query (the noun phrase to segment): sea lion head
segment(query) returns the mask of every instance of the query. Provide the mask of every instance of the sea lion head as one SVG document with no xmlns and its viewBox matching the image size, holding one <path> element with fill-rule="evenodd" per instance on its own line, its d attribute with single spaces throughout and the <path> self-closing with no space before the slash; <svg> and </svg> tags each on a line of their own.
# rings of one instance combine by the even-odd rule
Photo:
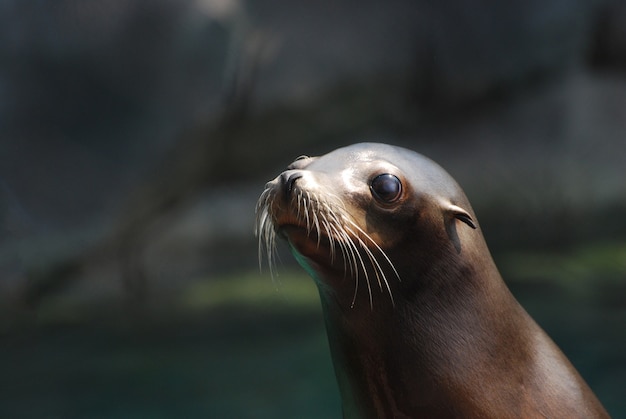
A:
<svg viewBox="0 0 626 419">
<path fill-rule="evenodd" d="M 258 202 L 256 231 L 259 238 L 260 256 L 265 246 L 271 268 L 276 236 L 287 239 L 294 256 L 316 281 L 322 295 L 331 295 L 352 307 L 364 298 L 373 309 L 378 300 L 395 306 L 398 295 L 408 296 L 429 284 L 429 271 L 440 269 L 437 260 L 449 260 L 448 253 L 461 255 L 466 247 L 463 230 L 473 231 L 477 225 L 468 201 L 458 184 L 438 165 L 426 157 L 406 149 L 378 143 L 361 143 L 338 149 L 320 157 L 302 156 L 289 165 L 281 174 L 267 184 Z M 386 295 L 383 299 L 376 298 L 378 294 Z"/>
</svg>

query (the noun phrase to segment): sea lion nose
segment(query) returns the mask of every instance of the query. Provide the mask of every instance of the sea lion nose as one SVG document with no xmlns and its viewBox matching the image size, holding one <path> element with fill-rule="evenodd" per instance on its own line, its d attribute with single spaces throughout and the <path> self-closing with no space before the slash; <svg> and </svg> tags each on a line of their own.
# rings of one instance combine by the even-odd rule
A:
<svg viewBox="0 0 626 419">
<path fill-rule="evenodd" d="M 289 170 L 282 173 L 280 177 L 283 187 L 285 194 L 288 198 L 291 194 L 296 180 L 304 176 L 300 171 Z"/>
</svg>

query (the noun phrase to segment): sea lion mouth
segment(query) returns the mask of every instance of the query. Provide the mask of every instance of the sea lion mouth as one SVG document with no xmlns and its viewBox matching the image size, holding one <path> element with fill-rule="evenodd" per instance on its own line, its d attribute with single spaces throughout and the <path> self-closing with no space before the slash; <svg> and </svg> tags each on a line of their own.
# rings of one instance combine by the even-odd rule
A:
<svg viewBox="0 0 626 419">
<path fill-rule="evenodd" d="M 323 229 L 319 230 L 309 230 L 306 226 L 293 224 L 277 225 L 277 232 L 278 236 L 286 240 L 302 254 L 307 257 L 313 259 L 318 263 L 328 266 L 334 266 L 336 261 L 335 254 L 335 239 L 327 234 Z"/>
<path fill-rule="evenodd" d="M 271 221 L 275 235 L 285 240 L 302 255 L 313 260 L 322 266 L 331 267 L 336 266 L 336 247 L 341 245 L 337 241 L 344 241 L 345 237 L 340 237 L 339 231 L 343 230 L 337 217 L 329 217 L 336 211 L 329 211 L 328 206 L 322 205 L 320 200 L 313 198 L 309 195 L 306 199 L 302 198 L 303 193 L 299 193 L 298 199 L 286 206 L 274 206 L 271 201 L 268 209 L 271 214 Z"/>
<path fill-rule="evenodd" d="M 309 222 L 308 224 L 305 216 L 301 218 L 301 214 L 294 213 L 287 208 L 287 211 L 281 211 L 272 217 L 272 221 L 273 227 L 277 236 L 299 247 L 305 246 L 309 247 L 311 251 L 307 252 L 306 256 L 313 256 L 314 254 L 323 260 L 325 257 L 327 260 L 330 255 L 329 250 L 332 244 L 333 240 L 329 235 L 324 226 Z"/>
<path fill-rule="evenodd" d="M 329 236 L 322 230 L 309 230 L 306 226 L 292 223 L 286 224 L 275 223 L 276 227 L 277 233 L 280 237 L 287 240 L 291 237 L 298 236 L 302 236 L 311 241 L 318 240 L 322 241 L 322 240 L 330 242 Z"/>
<path fill-rule="evenodd" d="M 361 279 L 364 279 L 369 295 L 370 307 L 373 308 L 372 283 L 374 279 L 381 291 L 387 293 L 394 304 L 391 288 L 387 275 L 391 273 L 400 281 L 400 277 L 394 265 L 378 243 L 353 218 L 343 202 L 335 195 L 327 191 L 314 193 L 303 188 L 290 184 L 289 196 L 285 196 L 278 183 L 270 182 L 259 198 L 256 208 L 256 223 L 255 232 L 259 240 L 259 265 L 262 265 L 263 254 L 267 259 L 271 275 L 274 276 L 274 256 L 276 252 L 276 236 L 287 240 L 292 248 L 305 257 L 310 259 L 320 266 L 333 271 L 343 270 L 343 277 L 354 279 L 354 294 L 352 303 L 354 307 Z"/>
</svg>

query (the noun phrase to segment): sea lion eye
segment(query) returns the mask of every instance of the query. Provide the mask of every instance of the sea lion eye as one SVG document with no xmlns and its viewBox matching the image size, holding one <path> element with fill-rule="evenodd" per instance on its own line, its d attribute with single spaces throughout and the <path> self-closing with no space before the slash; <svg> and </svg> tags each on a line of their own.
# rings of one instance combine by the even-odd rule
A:
<svg viewBox="0 0 626 419">
<path fill-rule="evenodd" d="M 371 192 L 376 199 L 383 203 L 392 203 L 400 197 L 402 190 L 402 185 L 400 181 L 396 176 L 389 174 L 381 174 L 372 179 L 370 186 Z"/>
</svg>

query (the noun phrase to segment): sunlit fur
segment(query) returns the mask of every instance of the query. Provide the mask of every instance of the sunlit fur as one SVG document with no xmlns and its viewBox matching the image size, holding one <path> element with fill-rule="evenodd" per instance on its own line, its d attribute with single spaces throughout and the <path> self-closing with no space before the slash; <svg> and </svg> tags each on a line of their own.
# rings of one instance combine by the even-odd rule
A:
<svg viewBox="0 0 626 419">
<path fill-rule="evenodd" d="M 351 307 L 354 307 L 359 289 L 360 277 L 364 278 L 369 297 L 370 306 L 373 310 L 372 286 L 369 272 L 373 271 L 381 292 L 387 291 L 393 305 L 394 301 L 389 281 L 381 265 L 386 263 L 392 270 L 399 281 L 400 276 L 390 259 L 377 243 L 352 218 L 339 198 L 327 192 L 322 196 L 296 187 L 293 191 L 293 197 L 289 201 L 289 208 L 281 208 L 277 196 L 276 187 L 268 186 L 261 195 L 256 206 L 256 224 L 255 233 L 258 238 L 259 266 L 261 267 L 264 254 L 267 259 L 271 275 L 274 277 L 277 232 L 279 228 L 279 211 L 286 212 L 295 217 L 311 239 L 316 240 L 318 249 L 323 236 L 328 238 L 330 245 L 330 264 L 334 263 L 338 251 L 343 259 L 345 276 L 353 277 L 355 282 Z"/>
</svg>

